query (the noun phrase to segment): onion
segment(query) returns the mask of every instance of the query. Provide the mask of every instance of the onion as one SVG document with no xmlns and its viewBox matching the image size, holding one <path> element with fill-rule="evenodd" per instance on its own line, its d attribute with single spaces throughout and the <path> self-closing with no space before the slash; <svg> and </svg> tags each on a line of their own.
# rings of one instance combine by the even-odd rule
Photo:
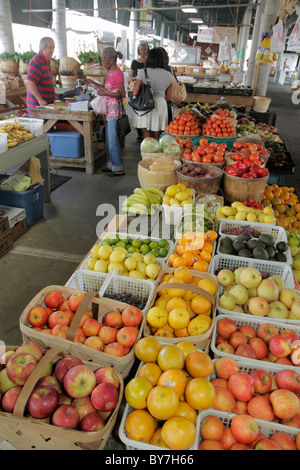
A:
<svg viewBox="0 0 300 470">
<path fill-rule="evenodd" d="M 207 173 L 203 176 L 206 178 L 210 178 L 214 177 L 214 175 L 210 173 Z"/>
</svg>

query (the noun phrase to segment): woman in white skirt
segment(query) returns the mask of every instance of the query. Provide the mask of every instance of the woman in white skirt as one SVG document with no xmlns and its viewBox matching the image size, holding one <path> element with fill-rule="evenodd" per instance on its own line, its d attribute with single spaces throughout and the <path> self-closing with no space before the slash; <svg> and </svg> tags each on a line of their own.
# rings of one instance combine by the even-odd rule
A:
<svg viewBox="0 0 300 470">
<path fill-rule="evenodd" d="M 152 89 L 155 103 L 155 108 L 144 116 L 142 111 L 134 114 L 132 122 L 133 127 L 141 128 L 143 138 L 150 137 L 157 139 L 164 130 L 168 123 L 168 114 L 167 101 L 171 100 L 172 93 L 173 79 L 172 75 L 168 71 L 164 70 L 164 57 L 161 48 L 153 48 L 148 53 L 145 66 Z M 137 96 L 140 90 L 142 84 L 147 82 L 144 69 L 138 71 L 135 87 L 133 91 L 133 96 Z"/>
</svg>

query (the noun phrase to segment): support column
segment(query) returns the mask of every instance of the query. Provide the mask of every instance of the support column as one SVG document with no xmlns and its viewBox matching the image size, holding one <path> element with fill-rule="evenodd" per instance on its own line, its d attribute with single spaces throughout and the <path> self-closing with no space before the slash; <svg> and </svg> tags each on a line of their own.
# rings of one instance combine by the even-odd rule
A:
<svg viewBox="0 0 300 470">
<path fill-rule="evenodd" d="M 55 32 L 56 38 L 56 53 L 55 55 L 59 58 L 64 57 L 68 55 L 67 48 L 66 20 L 65 12 L 66 4 L 65 0 L 52 0 L 53 16 L 53 28 Z"/>
<path fill-rule="evenodd" d="M 244 63 L 246 54 L 248 38 L 249 38 L 250 25 L 252 16 L 252 12 L 253 0 L 249 3 L 244 15 L 243 24 L 241 32 L 241 39 L 239 51 L 239 62 L 241 70 L 243 71 L 244 67 Z"/>
<path fill-rule="evenodd" d="M 257 0 L 257 3 L 255 19 L 252 36 L 252 41 L 249 59 L 248 64 L 248 68 L 245 81 L 246 86 L 250 86 L 252 89 L 253 85 L 255 72 L 256 63 L 255 59 L 258 47 L 260 43 L 261 37 L 261 31 L 263 14 L 265 7 L 266 0 Z"/>
<path fill-rule="evenodd" d="M 129 26 L 130 30 L 129 33 L 130 37 L 129 46 L 129 57 L 130 63 L 135 59 L 137 58 L 137 47 L 136 40 L 137 20 L 137 12 L 135 11 L 131 11 L 130 16 Z"/>
<path fill-rule="evenodd" d="M 162 47 L 164 46 L 164 42 L 165 28 L 165 24 L 162 20 L 161 24 L 160 33 L 160 46 Z"/>
<path fill-rule="evenodd" d="M 268 0 L 266 3 L 262 27 L 262 33 L 271 32 L 276 19 L 280 12 L 281 8 L 281 0 Z M 257 74 L 255 90 L 255 94 L 259 96 L 266 96 L 266 94 L 271 65 L 266 63 L 259 63 L 257 67 Z"/>
<path fill-rule="evenodd" d="M 12 27 L 12 21 L 10 4 L 10 0 L 0 0 L 0 38 L 3 45 L 4 51 L 8 52 L 13 53 L 15 52 L 14 41 Z"/>
</svg>

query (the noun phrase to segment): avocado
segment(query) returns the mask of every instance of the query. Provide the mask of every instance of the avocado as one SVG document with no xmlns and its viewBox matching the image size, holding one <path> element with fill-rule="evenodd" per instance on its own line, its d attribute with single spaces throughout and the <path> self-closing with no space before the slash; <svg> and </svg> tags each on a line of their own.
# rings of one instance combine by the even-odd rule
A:
<svg viewBox="0 0 300 470">
<path fill-rule="evenodd" d="M 254 258 L 258 259 L 267 260 L 269 259 L 269 257 L 268 253 L 265 248 L 261 247 L 256 247 L 252 252 Z"/>
<path fill-rule="evenodd" d="M 252 237 L 250 233 L 245 231 L 238 235 L 238 239 L 240 240 L 244 240 L 247 241 L 251 239 Z"/>
<path fill-rule="evenodd" d="M 268 246 L 267 245 L 266 250 L 269 256 L 269 260 L 270 259 L 274 258 L 275 260 L 276 251 L 274 247 L 272 246 Z"/>
<path fill-rule="evenodd" d="M 230 245 L 231 247 L 232 243 L 232 239 L 231 238 L 226 236 L 227 237 L 222 237 L 220 240 L 220 246 L 226 245 Z"/>
<path fill-rule="evenodd" d="M 275 240 L 273 236 L 268 234 L 260 234 L 258 238 L 261 241 L 266 245 L 269 246 L 274 246 L 275 244 Z"/>
<path fill-rule="evenodd" d="M 253 256 L 252 255 L 251 251 L 246 248 L 244 248 L 238 252 L 238 256 L 244 257 L 248 258 Z"/>
<path fill-rule="evenodd" d="M 241 249 L 246 248 L 246 242 L 243 240 L 242 240 L 237 239 L 233 241 L 232 246 L 235 252 L 239 252 Z"/>
<path fill-rule="evenodd" d="M 221 245 L 219 249 L 221 253 L 226 254 L 234 254 L 234 250 L 232 246 L 233 245 L 226 244 L 222 244 L 224 245 Z"/>
<path fill-rule="evenodd" d="M 265 248 L 265 244 L 259 240 L 254 238 L 250 240 L 248 240 L 246 245 L 249 250 L 253 250 L 254 248 L 259 247 Z"/>
<path fill-rule="evenodd" d="M 276 250 L 282 253 L 284 253 L 288 248 L 288 244 L 286 242 L 282 241 L 276 244 Z"/>
<path fill-rule="evenodd" d="M 277 252 L 275 256 L 275 257 L 277 261 L 286 263 L 287 259 L 286 255 L 285 254 L 281 252 Z"/>
</svg>

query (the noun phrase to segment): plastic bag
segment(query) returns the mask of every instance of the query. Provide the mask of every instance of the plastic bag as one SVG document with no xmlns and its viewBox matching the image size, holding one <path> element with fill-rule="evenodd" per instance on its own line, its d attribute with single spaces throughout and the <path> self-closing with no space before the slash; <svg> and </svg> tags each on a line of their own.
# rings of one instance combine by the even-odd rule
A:
<svg viewBox="0 0 300 470">
<path fill-rule="evenodd" d="M 168 134 L 164 134 L 162 135 L 161 135 L 159 139 L 159 143 L 163 146 L 167 143 L 177 143 L 174 137 Z"/>
<path fill-rule="evenodd" d="M 15 191 L 20 192 L 26 191 L 30 186 L 31 184 L 31 178 L 27 176 L 23 175 L 16 175 L 9 178 L 0 185 L 1 190 Z"/>
<path fill-rule="evenodd" d="M 149 153 L 158 153 L 162 151 L 162 147 L 159 141 L 151 137 L 146 137 L 141 143 L 140 149 L 142 152 Z"/>
<path fill-rule="evenodd" d="M 105 97 L 101 96 L 98 96 L 90 102 L 91 105 L 94 111 L 98 114 L 105 114 L 107 113 L 107 109 L 106 104 Z"/>
<path fill-rule="evenodd" d="M 167 142 L 163 147 L 163 153 L 180 153 L 181 151 L 179 144 L 176 141 L 175 143 L 171 142 Z"/>
</svg>

